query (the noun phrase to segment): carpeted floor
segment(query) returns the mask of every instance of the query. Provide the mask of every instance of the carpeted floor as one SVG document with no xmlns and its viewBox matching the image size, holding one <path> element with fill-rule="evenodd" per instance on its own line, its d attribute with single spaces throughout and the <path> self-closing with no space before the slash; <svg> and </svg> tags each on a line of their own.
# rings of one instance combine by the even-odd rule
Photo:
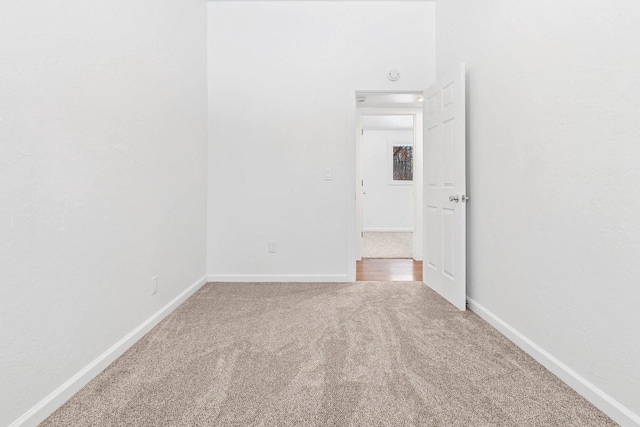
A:
<svg viewBox="0 0 640 427">
<path fill-rule="evenodd" d="M 206 285 L 41 425 L 48 426 L 472 426 L 611 426 L 615 424 L 523 352 L 471 312 L 460 312 L 419 282 L 391 283 L 360 282 L 349 284 L 212 284 Z"/>
<path fill-rule="evenodd" d="M 409 232 L 364 232 L 363 237 L 363 258 L 413 258 L 413 233 Z"/>
</svg>

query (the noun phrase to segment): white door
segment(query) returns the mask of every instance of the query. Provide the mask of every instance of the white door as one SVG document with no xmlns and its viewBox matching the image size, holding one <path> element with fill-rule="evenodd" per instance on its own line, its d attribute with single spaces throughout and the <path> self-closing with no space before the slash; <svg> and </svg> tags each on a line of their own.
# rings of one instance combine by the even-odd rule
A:
<svg viewBox="0 0 640 427">
<path fill-rule="evenodd" d="M 423 273 L 425 283 L 462 311 L 466 309 L 466 198 L 465 95 L 465 64 L 460 66 L 439 78 L 437 82 L 424 92 L 424 212 L 424 229 L 425 247 Z"/>
</svg>

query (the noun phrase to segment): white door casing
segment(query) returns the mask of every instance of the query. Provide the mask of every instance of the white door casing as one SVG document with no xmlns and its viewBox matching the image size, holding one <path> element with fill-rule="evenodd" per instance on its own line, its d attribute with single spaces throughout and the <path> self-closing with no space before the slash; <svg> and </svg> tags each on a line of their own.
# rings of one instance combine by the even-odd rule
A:
<svg viewBox="0 0 640 427">
<path fill-rule="evenodd" d="M 364 199 L 362 159 L 363 154 L 363 130 L 362 115 L 357 112 L 357 121 L 356 152 L 356 234 L 356 241 L 355 250 L 356 260 L 362 260 L 363 244 L 363 209 Z"/>
<path fill-rule="evenodd" d="M 398 107 L 398 108 L 387 107 L 385 108 L 370 108 L 356 109 L 355 118 L 357 129 L 355 140 L 356 174 L 355 195 L 356 213 L 355 230 L 355 260 L 362 260 L 363 244 L 362 234 L 364 230 L 363 212 L 366 195 L 365 187 L 367 183 L 363 183 L 364 166 L 363 162 L 364 144 L 366 135 L 363 122 L 363 117 L 380 116 L 412 116 L 414 121 L 413 128 L 414 134 L 413 138 L 414 148 L 414 179 L 412 187 L 414 191 L 412 203 L 413 214 L 413 241 L 412 256 L 415 261 L 423 261 L 424 242 L 423 235 L 423 191 L 422 187 L 423 179 L 423 114 L 423 109 Z M 419 91 L 411 91 L 416 94 Z"/>
<path fill-rule="evenodd" d="M 424 211 L 423 209 L 425 245 L 423 270 L 424 282 L 459 309 L 466 310 L 466 167 L 465 64 L 460 66 L 438 78 L 436 83 L 424 91 Z"/>
</svg>

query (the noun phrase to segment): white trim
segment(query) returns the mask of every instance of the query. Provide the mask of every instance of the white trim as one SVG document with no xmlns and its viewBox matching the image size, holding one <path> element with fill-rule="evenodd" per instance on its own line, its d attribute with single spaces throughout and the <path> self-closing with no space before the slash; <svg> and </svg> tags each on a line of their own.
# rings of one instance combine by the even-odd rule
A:
<svg viewBox="0 0 640 427">
<path fill-rule="evenodd" d="M 362 230 L 365 232 L 413 232 L 413 228 L 366 228 Z"/>
<path fill-rule="evenodd" d="M 346 243 L 346 262 L 347 282 L 356 282 L 356 262 L 361 256 L 361 249 L 356 248 L 357 244 L 361 244 L 361 237 L 356 236 L 356 232 L 360 236 L 359 224 L 356 213 L 357 206 L 362 206 L 362 196 L 361 189 L 357 182 L 357 174 L 356 161 L 359 150 L 359 140 L 361 132 L 357 129 L 357 125 L 361 125 L 361 119 L 357 112 L 356 103 L 356 90 L 350 85 L 347 91 L 346 120 L 345 124 L 346 126 L 347 144 L 346 155 L 346 173 L 347 177 L 346 184 L 346 194 L 347 198 L 346 205 L 347 211 L 345 212 L 347 224 Z"/>
<path fill-rule="evenodd" d="M 287 282 L 307 282 L 311 283 L 318 282 L 333 282 L 340 283 L 347 282 L 348 277 L 347 274 L 308 274 L 304 275 L 286 274 L 285 275 L 279 274 L 214 274 L 207 277 L 208 282 Z"/>
<path fill-rule="evenodd" d="M 357 198 L 362 197 L 357 175 L 359 171 L 356 166 L 356 161 L 359 151 L 358 139 L 360 135 L 360 130 L 357 124 L 361 116 L 393 116 L 397 115 L 404 116 L 414 115 L 414 151 L 414 156 L 418 155 L 422 156 L 422 146 L 424 142 L 422 138 L 422 109 L 413 107 L 405 108 L 400 107 L 392 108 L 358 108 L 356 101 L 357 92 L 400 93 L 422 93 L 423 89 L 416 89 L 400 86 L 395 90 L 387 89 L 372 89 L 378 87 L 380 83 L 360 81 L 349 83 L 347 93 L 347 154 L 346 158 L 347 168 L 347 252 L 346 265 L 348 282 L 355 282 L 356 276 L 356 261 L 360 260 L 356 246 L 362 243 L 356 212 Z M 413 246 L 412 250 L 414 259 L 422 261 L 424 254 L 424 226 L 416 227 L 417 221 L 422 222 L 422 214 L 421 207 L 416 207 L 417 193 L 420 187 L 414 184 L 414 193 L 413 197 L 414 211 Z M 417 178 L 422 180 L 422 165 L 418 169 L 414 162 L 414 182 Z"/>
<path fill-rule="evenodd" d="M 28 411 L 12 423 L 9 427 L 35 426 L 44 420 L 105 369 L 148 332 L 178 307 L 182 303 L 206 283 L 206 277 L 202 277 L 130 332 L 102 354 L 51 393 Z"/>
<path fill-rule="evenodd" d="M 469 308 L 542 365 L 612 419 L 623 427 L 640 426 L 640 417 L 593 384 L 518 331 L 477 302 L 470 298 L 467 298 Z"/>
</svg>

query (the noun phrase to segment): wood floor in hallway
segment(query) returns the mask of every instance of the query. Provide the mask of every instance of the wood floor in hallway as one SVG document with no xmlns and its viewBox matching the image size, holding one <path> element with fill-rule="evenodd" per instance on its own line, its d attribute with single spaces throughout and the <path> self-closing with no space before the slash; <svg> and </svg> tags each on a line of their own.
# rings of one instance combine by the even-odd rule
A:
<svg viewBox="0 0 640 427">
<path fill-rule="evenodd" d="M 384 282 L 403 281 L 423 281 L 422 269 L 423 261 L 416 261 L 412 259 L 396 259 L 364 258 L 356 263 L 356 281 L 380 281 Z"/>
</svg>

